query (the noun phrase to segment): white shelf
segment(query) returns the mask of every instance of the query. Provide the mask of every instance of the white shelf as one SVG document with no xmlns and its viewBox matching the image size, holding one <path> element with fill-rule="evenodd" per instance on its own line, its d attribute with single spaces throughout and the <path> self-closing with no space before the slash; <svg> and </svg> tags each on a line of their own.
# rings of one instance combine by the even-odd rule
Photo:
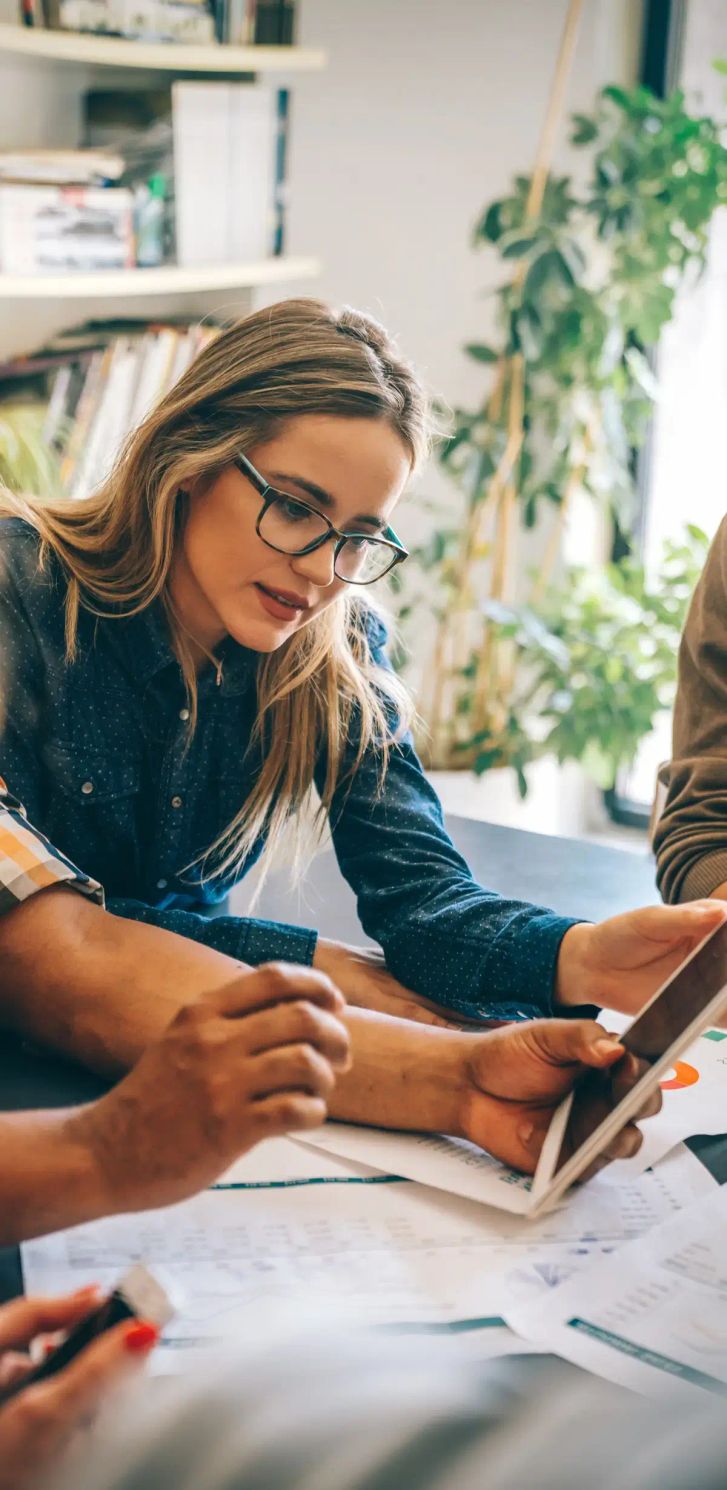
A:
<svg viewBox="0 0 727 1490">
<path fill-rule="evenodd" d="M 316 277 L 320 271 L 320 264 L 313 258 L 280 257 L 245 264 L 227 264 L 196 268 L 188 268 L 171 265 L 158 268 L 32 275 L 0 274 L 0 300 L 31 300 L 133 298 L 140 296 L 160 296 L 247 288 Z"/>
<path fill-rule="evenodd" d="M 150 43 L 100 35 L 48 30 L 0 22 L 0 58 L 9 53 L 37 59 L 86 65 L 180 73 L 235 75 L 244 73 L 307 71 L 322 69 L 326 63 L 326 54 L 322 50 L 289 46 L 204 46 L 169 43 Z"/>
</svg>

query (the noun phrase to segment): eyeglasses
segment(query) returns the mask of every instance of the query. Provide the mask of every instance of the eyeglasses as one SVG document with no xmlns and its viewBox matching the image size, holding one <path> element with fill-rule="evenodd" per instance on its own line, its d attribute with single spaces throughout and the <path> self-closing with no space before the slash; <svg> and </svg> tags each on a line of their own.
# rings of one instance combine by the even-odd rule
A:
<svg viewBox="0 0 727 1490">
<path fill-rule="evenodd" d="M 279 553 L 300 556 L 313 552 L 327 543 L 331 538 L 335 538 L 334 575 L 347 583 L 365 585 L 377 581 L 410 555 L 389 526 L 382 537 L 338 530 L 323 513 L 300 499 L 271 486 L 244 455 L 239 455 L 234 463 L 263 498 L 263 505 L 256 522 L 256 532 L 266 545 Z"/>
</svg>

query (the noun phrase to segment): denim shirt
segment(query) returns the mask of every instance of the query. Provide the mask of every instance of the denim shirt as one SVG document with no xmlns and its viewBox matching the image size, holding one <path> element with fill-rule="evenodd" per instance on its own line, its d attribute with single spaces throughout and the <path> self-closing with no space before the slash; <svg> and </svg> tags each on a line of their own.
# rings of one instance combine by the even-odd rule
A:
<svg viewBox="0 0 727 1490">
<path fill-rule="evenodd" d="M 81 610 L 75 660 L 64 659 L 64 575 L 53 555 L 39 572 L 37 535 L 20 519 L 0 520 L 0 648 L 7 705 L 0 726 L 0 772 L 35 824 L 60 851 L 105 887 L 109 910 L 193 937 L 251 965 L 276 958 L 309 963 L 315 951 L 316 932 L 248 918 L 221 916 L 211 920 L 193 909 L 218 903 L 263 852 L 261 841 L 234 878 L 206 880 L 198 859 L 239 811 L 259 770 L 260 756 L 250 741 L 256 714 L 256 655 L 227 639 L 219 683 L 212 669 L 199 678 L 199 721 L 190 741 L 184 685 L 161 610 L 154 605 L 135 617 L 101 619 Z M 393 747 L 383 789 L 379 792 L 377 748 L 367 751 L 351 782 L 336 793 L 330 817 L 334 847 L 342 873 L 356 894 L 361 925 L 383 950 L 390 970 L 409 989 L 472 1017 L 509 1018 L 550 1014 L 558 948 L 571 921 L 537 907 L 502 898 L 478 885 L 444 829 L 440 804 L 422 771 L 410 738 Z M 386 666 L 384 627 L 372 617 L 368 641 L 375 662 Z"/>
</svg>

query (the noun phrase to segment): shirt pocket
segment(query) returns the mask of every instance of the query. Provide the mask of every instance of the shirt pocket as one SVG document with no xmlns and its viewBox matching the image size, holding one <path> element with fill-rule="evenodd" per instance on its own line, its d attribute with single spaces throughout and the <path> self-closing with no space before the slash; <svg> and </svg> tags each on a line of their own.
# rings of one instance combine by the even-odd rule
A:
<svg viewBox="0 0 727 1490">
<path fill-rule="evenodd" d="M 43 752 L 47 813 L 45 828 L 52 842 L 85 871 L 104 886 L 107 896 L 122 895 L 139 897 L 142 880 L 143 856 L 140 834 L 143 818 L 143 770 L 141 756 L 115 756 L 80 749 L 59 741 L 46 742 Z"/>
<path fill-rule="evenodd" d="M 116 757 L 86 752 L 58 742 L 51 742 L 44 747 L 43 754 L 48 774 L 51 797 L 58 790 L 78 807 L 84 809 L 121 802 L 138 794 L 141 790 L 142 764 L 141 757 Z"/>
</svg>

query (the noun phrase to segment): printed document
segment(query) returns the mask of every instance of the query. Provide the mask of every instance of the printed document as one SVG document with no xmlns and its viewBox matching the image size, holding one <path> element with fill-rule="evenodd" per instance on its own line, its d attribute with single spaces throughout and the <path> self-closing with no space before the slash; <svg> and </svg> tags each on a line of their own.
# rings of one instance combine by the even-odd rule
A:
<svg viewBox="0 0 727 1490">
<path fill-rule="evenodd" d="M 663 1166 L 618 1188 L 597 1183 L 580 1193 L 577 1203 L 534 1222 L 313 1150 L 307 1143 L 287 1139 L 264 1144 L 236 1164 L 215 1189 L 167 1209 L 94 1222 L 26 1244 L 22 1250 L 26 1290 L 44 1293 L 68 1291 L 91 1279 L 110 1286 L 132 1262 L 142 1260 L 163 1272 L 186 1301 L 164 1336 L 161 1369 L 171 1369 L 182 1354 L 239 1333 L 268 1329 L 271 1316 L 301 1301 L 345 1322 L 476 1336 L 482 1354 L 500 1353 L 512 1339 L 504 1327 L 505 1279 L 535 1261 L 553 1270 L 571 1265 L 599 1249 L 612 1248 L 658 1224 L 713 1181 L 690 1154 L 687 1168 Z"/>
<path fill-rule="evenodd" d="M 727 1187 L 718 1187 L 611 1257 L 604 1257 L 536 1302 L 525 1297 L 505 1310 L 509 1323 L 526 1339 L 608 1379 L 649 1395 L 670 1392 L 681 1395 L 702 1391 L 727 1394 Z"/>
</svg>

